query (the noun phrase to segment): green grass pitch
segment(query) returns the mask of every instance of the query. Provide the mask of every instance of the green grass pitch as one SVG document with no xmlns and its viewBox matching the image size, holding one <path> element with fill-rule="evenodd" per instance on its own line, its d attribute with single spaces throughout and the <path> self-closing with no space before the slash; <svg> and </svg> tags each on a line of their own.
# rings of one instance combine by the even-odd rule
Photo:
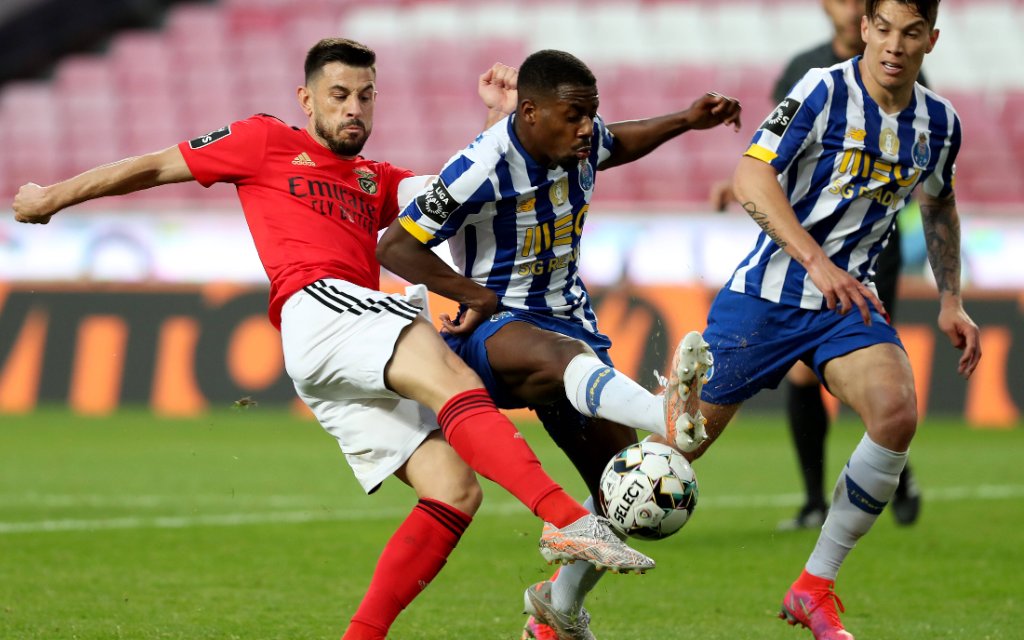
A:
<svg viewBox="0 0 1024 640">
<path fill-rule="evenodd" d="M 4 640 L 337 639 L 365 589 L 381 547 L 413 503 L 412 491 L 392 479 L 371 498 L 361 494 L 335 443 L 315 423 L 258 406 L 244 411 L 219 410 L 194 420 L 157 419 L 143 411 L 125 411 L 108 418 L 82 418 L 57 409 L 0 418 L 0 637 Z M 928 418 L 920 428 L 911 456 L 925 495 L 920 523 L 899 529 L 887 512 L 851 555 L 839 577 L 839 593 L 849 610 L 843 619 L 858 639 L 1024 639 L 1024 429 L 972 430 L 955 421 Z M 696 468 L 701 498 L 692 520 L 676 537 L 635 545 L 658 560 L 659 568 L 643 576 L 607 575 L 588 601 L 596 637 L 638 640 L 695 639 L 810 639 L 810 632 L 794 630 L 775 618 L 782 594 L 801 568 L 816 539 L 814 532 L 775 533 L 776 522 L 792 514 L 799 500 L 796 468 L 787 430 L 779 417 L 743 413 Z M 441 575 L 399 619 L 390 636 L 399 639 L 518 639 L 523 588 L 551 573 L 535 549 L 540 523 L 499 488 L 485 481 L 485 504 Z M 551 474 L 579 496 L 582 484 L 539 426 L 521 426 Z M 846 417 L 833 427 L 827 476 L 833 478 L 863 430 Z"/>
</svg>

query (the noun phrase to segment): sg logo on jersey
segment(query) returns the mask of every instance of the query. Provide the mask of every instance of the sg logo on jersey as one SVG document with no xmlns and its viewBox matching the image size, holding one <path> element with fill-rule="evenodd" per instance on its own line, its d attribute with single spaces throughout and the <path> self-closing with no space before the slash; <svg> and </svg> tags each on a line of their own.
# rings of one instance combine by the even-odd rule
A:
<svg viewBox="0 0 1024 640">
<path fill-rule="evenodd" d="M 785 98 L 775 109 L 762 124 L 760 128 L 768 131 L 778 136 L 782 136 L 791 122 L 793 117 L 801 106 L 801 102 L 792 98 Z"/>
<path fill-rule="evenodd" d="M 189 143 L 190 148 L 194 150 L 204 147 L 231 134 L 230 125 L 225 126 L 220 128 L 203 136 L 190 140 Z"/>
</svg>

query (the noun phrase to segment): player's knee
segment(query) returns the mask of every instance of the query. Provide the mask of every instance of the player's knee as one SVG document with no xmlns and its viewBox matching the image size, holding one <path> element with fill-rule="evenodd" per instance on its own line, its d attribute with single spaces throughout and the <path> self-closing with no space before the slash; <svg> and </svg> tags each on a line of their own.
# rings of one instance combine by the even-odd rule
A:
<svg viewBox="0 0 1024 640">
<path fill-rule="evenodd" d="M 874 423 L 870 431 L 874 440 L 883 446 L 898 451 L 904 450 L 908 447 L 916 432 L 918 417 L 916 403 L 913 399 L 901 400 L 893 399 L 892 401 L 885 403 L 872 421 Z"/>
<path fill-rule="evenodd" d="M 892 418 L 892 429 L 900 436 L 906 439 L 908 443 L 915 436 L 918 420 L 918 415 L 915 403 L 911 403 L 904 404 L 893 412 Z"/>
<path fill-rule="evenodd" d="M 551 402 L 564 396 L 564 382 L 566 370 L 573 359 L 582 354 L 588 354 L 593 355 L 593 351 L 583 342 L 575 339 L 562 336 L 558 336 L 557 340 L 552 340 L 545 348 L 536 352 L 533 358 L 529 380 L 531 386 L 536 389 L 546 390 Z"/>
<path fill-rule="evenodd" d="M 817 386 L 820 384 L 817 376 L 811 368 L 799 361 L 791 368 L 787 374 L 787 380 L 792 384 L 800 387 Z"/>
<path fill-rule="evenodd" d="M 475 474 L 467 468 L 468 471 L 449 478 L 449 482 L 437 487 L 430 497 L 449 505 L 471 516 L 479 509 L 483 499 L 483 492 Z"/>
<path fill-rule="evenodd" d="M 550 348 L 544 350 L 544 362 L 545 366 L 556 372 L 560 377 L 573 359 L 582 354 L 595 355 L 592 349 L 584 341 L 559 335 L 557 340 L 552 341 Z"/>
<path fill-rule="evenodd" d="M 480 377 L 468 364 L 452 351 L 448 350 L 444 355 L 444 363 L 447 373 L 445 382 L 451 386 L 451 389 L 457 393 L 468 390 L 481 388 L 484 386 Z"/>
</svg>

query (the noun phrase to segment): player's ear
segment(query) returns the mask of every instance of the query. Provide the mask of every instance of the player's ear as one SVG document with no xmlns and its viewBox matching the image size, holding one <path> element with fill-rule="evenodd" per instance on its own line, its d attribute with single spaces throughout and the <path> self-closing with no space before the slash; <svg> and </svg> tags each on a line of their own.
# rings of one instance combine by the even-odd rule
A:
<svg viewBox="0 0 1024 640">
<path fill-rule="evenodd" d="M 311 116 L 313 111 L 312 104 L 312 95 L 308 88 L 304 85 L 297 88 L 297 98 L 301 108 L 307 117 Z"/>
<path fill-rule="evenodd" d="M 932 29 L 931 33 L 929 37 L 929 43 L 926 49 L 926 53 L 931 53 L 934 48 L 940 34 L 940 29 Z"/>
<path fill-rule="evenodd" d="M 536 123 L 537 115 L 537 107 L 532 99 L 527 98 L 520 101 L 518 112 L 525 122 L 532 124 Z"/>
</svg>

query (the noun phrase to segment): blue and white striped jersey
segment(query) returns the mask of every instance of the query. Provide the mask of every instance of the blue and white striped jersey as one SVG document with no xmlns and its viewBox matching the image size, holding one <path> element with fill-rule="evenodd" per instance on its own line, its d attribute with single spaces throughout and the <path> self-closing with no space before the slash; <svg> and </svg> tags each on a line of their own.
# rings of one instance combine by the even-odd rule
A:
<svg viewBox="0 0 1024 640">
<path fill-rule="evenodd" d="M 889 237 L 896 215 L 919 182 L 928 195 L 944 197 L 953 191 L 954 163 L 961 144 L 961 121 L 949 102 L 917 83 L 910 105 L 898 114 L 885 114 L 868 94 L 860 76 L 857 58 L 827 68 L 810 70 L 759 128 L 745 154 L 769 163 L 780 172 L 779 180 L 802 225 L 818 242 L 834 262 L 873 289 L 874 263 Z M 726 286 L 731 290 L 806 309 L 824 309 L 824 299 L 804 268 L 762 232 L 749 255 L 743 260 Z"/>
<path fill-rule="evenodd" d="M 403 227 L 428 247 L 447 240 L 456 268 L 465 276 L 495 291 L 500 299 L 500 308 L 525 309 L 577 322 L 596 334 L 596 319 L 590 305 L 588 294 L 579 276 L 580 238 L 594 187 L 597 166 L 610 156 L 614 139 L 599 116 L 595 120 L 590 157 L 568 171 L 559 167 L 552 169 L 538 165 L 523 149 L 513 130 L 514 115 L 495 124 L 447 162 L 437 179 L 408 204 L 398 218 Z"/>
</svg>

